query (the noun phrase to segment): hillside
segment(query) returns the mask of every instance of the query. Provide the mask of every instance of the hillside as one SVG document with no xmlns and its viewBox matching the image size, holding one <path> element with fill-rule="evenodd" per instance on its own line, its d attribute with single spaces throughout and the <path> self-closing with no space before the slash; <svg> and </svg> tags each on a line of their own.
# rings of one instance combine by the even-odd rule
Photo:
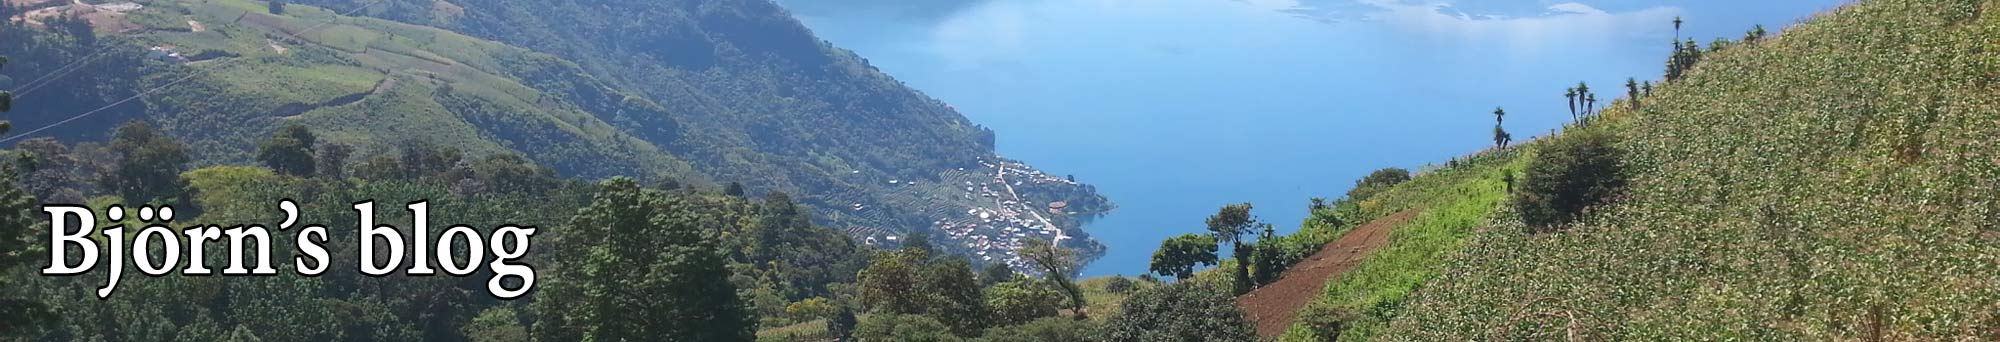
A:
<svg viewBox="0 0 2000 342">
<path fill-rule="evenodd" d="M 1094 254 L 1102 248 L 1079 227 L 1112 206 L 1089 186 L 993 154 L 993 133 L 973 124 L 944 104 L 908 88 L 867 65 L 862 59 L 819 40 L 767 1 L 679 2 L 638 1 L 595 5 L 517 1 L 321 2 L 332 10 L 293 3 L 284 14 L 268 14 L 265 2 L 244 0 L 150 1 L 133 6 L 71 5 L 59 9 L 88 14 L 107 57 L 80 58 L 93 48 L 77 47 L 70 57 L 105 69 L 74 73 L 98 76 L 55 83 L 42 93 L 85 94 L 76 99 L 43 101 L 18 113 L 17 127 L 40 127 L 150 87 L 167 86 L 157 93 L 90 117 L 98 125 L 63 125 L 42 134 L 73 141 L 100 140 L 110 123 L 143 119 L 186 141 L 203 164 L 248 164 L 256 143 L 287 122 L 305 123 L 330 142 L 355 146 L 357 162 L 418 145 L 451 147 L 469 155 L 518 154 L 570 177 L 590 179 L 624 175 L 652 183 L 667 180 L 713 188 L 740 181 L 751 195 L 782 190 L 815 210 L 817 220 L 879 242 L 913 229 L 931 228 L 946 249 L 1004 260 L 1018 238 L 1067 236 L 1066 244 Z M 27 63 L 7 71 L 19 80 L 56 70 L 54 65 Z M 146 55 L 152 47 L 169 47 L 185 60 Z M 376 13 L 390 20 L 341 15 Z M 1048 209 L 1056 201 L 1065 205 L 1061 212 Z"/>
<path fill-rule="evenodd" d="M 1992 340 L 2000 334 L 2000 219 L 2000 126 L 2000 99 L 1993 96 L 2000 60 L 1992 38 L 2000 35 L 2000 18 L 1984 16 L 1992 2 L 1885 0 L 1853 4 L 1789 28 L 1782 35 L 1707 52 L 1694 70 L 1633 103 L 1621 100 L 1590 128 L 1615 134 L 1631 183 L 1615 204 L 1595 208 L 1580 223 L 1552 233 L 1531 233 L 1505 204 L 1406 298 L 1360 315 L 1387 319 L 1386 325 L 1348 325 L 1344 335 L 1400 340 Z M 1328 299 L 1358 295 L 1337 282 L 1329 287 Z"/>
</svg>

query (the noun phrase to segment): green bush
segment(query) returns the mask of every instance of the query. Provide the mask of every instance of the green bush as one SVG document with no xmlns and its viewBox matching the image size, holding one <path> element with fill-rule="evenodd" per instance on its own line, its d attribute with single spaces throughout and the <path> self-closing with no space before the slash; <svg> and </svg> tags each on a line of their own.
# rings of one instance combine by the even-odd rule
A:
<svg viewBox="0 0 2000 342">
<path fill-rule="evenodd" d="M 1623 170 L 1622 153 L 1615 145 L 1615 136 L 1605 131 L 1585 129 L 1553 140 L 1546 144 L 1525 171 L 1525 175 L 1513 196 L 1514 205 L 1531 231 L 1545 231 L 1576 220 L 1587 208 L 1607 202 L 1623 190 L 1627 181 Z"/>
<path fill-rule="evenodd" d="M 992 342 L 1075 342 L 1098 341 L 1100 328 L 1094 321 L 1063 317 L 1046 317 L 1016 326 L 1012 326 L 989 328 L 981 338 L 975 341 Z"/>
<path fill-rule="evenodd" d="M 927 316 L 898 314 L 876 314 L 861 320 L 853 336 L 861 341 L 896 341 L 919 342 L 940 342 L 963 341 L 959 337 L 952 335 L 949 328 L 935 319 Z"/>
</svg>

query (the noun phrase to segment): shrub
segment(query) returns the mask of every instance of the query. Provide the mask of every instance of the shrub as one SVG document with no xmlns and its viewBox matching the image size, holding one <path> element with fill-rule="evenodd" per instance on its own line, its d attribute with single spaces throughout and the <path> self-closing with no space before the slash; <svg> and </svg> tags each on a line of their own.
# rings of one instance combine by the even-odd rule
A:
<svg viewBox="0 0 2000 342">
<path fill-rule="evenodd" d="M 952 335 L 948 326 L 931 317 L 918 315 L 894 314 L 876 314 L 860 321 L 854 333 L 854 337 L 861 341 L 896 341 L 919 342 L 946 342 L 963 341 L 959 337 Z"/>
<path fill-rule="evenodd" d="M 1178 282 L 1172 284 L 1150 288 L 1136 292 L 1123 303 L 1121 311 L 1106 322 L 1106 341 L 1257 341 L 1250 322 L 1236 305 L 1234 298 L 1227 294 L 1224 289 L 1187 282 Z"/>
<path fill-rule="evenodd" d="M 1603 130 L 1585 129 L 1554 139 L 1543 146 L 1534 160 L 1527 168 L 1513 196 L 1514 205 L 1531 231 L 1545 231 L 1576 220 L 1587 208 L 1608 202 L 1627 185 L 1622 162 L 1622 152 L 1615 146 L 1616 136 Z"/>
<path fill-rule="evenodd" d="M 1365 200 L 1397 184 L 1410 180 L 1411 176 L 1410 172 L 1406 169 L 1391 167 L 1377 170 L 1362 179 L 1356 181 L 1356 186 L 1347 193 L 1347 199 L 1353 201 Z"/>
<path fill-rule="evenodd" d="M 1065 317 L 1046 317 L 1029 322 L 1024 325 L 989 328 L 984 335 L 976 341 L 991 342 L 1077 342 L 1096 341 L 1100 340 L 1099 333 L 1100 328 L 1092 320 L 1082 320 Z"/>
</svg>

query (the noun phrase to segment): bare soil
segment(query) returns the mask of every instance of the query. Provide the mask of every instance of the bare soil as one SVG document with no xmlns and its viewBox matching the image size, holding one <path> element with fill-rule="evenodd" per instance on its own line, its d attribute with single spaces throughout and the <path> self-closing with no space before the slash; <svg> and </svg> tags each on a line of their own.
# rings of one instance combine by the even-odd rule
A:
<svg viewBox="0 0 2000 342">
<path fill-rule="evenodd" d="M 1299 311 L 1323 292 L 1326 285 L 1334 277 L 1355 267 L 1373 251 L 1387 244 L 1389 235 L 1393 228 L 1414 217 L 1420 210 L 1410 209 L 1387 216 L 1353 229 L 1303 261 L 1284 272 L 1279 280 L 1254 290 L 1240 297 L 1238 304 L 1255 324 L 1260 337 L 1269 339 L 1282 335 L 1295 319 Z"/>
</svg>

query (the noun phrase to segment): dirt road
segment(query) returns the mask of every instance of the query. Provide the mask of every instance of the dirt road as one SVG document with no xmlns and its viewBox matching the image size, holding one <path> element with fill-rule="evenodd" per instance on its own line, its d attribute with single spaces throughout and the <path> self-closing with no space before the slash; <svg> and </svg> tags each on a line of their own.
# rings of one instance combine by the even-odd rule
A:
<svg viewBox="0 0 2000 342">
<path fill-rule="evenodd" d="M 1239 298 L 1239 305 L 1256 325 L 1260 338 L 1273 338 L 1283 334 L 1303 307 L 1322 293 L 1328 281 L 1358 265 L 1369 253 L 1387 244 L 1390 230 L 1417 215 L 1418 210 L 1413 209 L 1399 212 L 1355 228 L 1282 274 L 1278 281 L 1259 288 Z"/>
</svg>

